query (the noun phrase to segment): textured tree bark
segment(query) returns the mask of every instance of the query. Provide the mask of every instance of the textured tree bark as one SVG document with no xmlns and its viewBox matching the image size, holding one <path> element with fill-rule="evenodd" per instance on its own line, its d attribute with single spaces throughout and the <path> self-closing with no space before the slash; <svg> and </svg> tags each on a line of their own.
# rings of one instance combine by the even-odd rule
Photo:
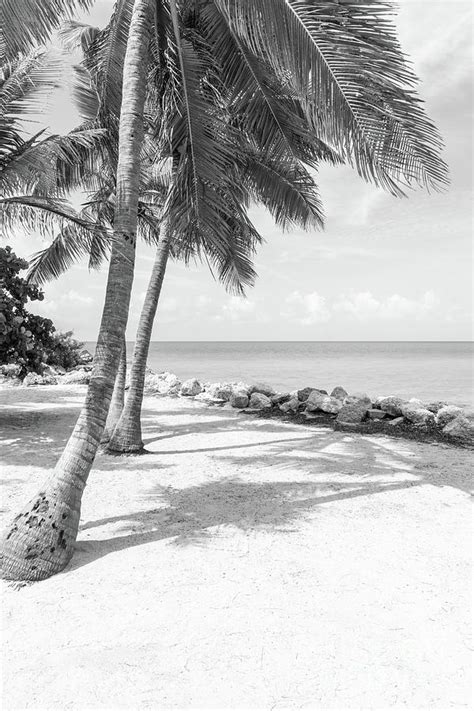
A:
<svg viewBox="0 0 474 711">
<path fill-rule="evenodd" d="M 101 440 L 101 445 L 106 445 L 109 441 L 120 418 L 124 405 L 127 368 L 127 363 L 126 340 L 124 334 L 118 369 L 108 413 L 106 423 Z"/>
<path fill-rule="evenodd" d="M 143 452 L 143 444 L 141 426 L 141 414 L 147 361 L 153 326 L 169 255 L 169 237 L 167 227 L 163 225 L 153 267 L 138 326 L 132 364 L 130 372 L 130 386 L 125 404 L 120 418 L 108 446 L 109 451 L 117 453 Z"/>
<path fill-rule="evenodd" d="M 149 37 L 151 22 L 149 0 L 135 0 L 129 33 L 123 73 L 123 85 L 117 172 L 117 197 L 114 220 L 114 233 L 105 300 L 91 378 L 85 401 L 73 432 L 54 470 L 41 491 L 17 515 L 4 536 L 2 549 L 2 573 L 5 578 L 20 580 L 37 580 L 46 578 L 62 570 L 72 557 L 79 524 L 82 494 L 103 433 L 120 357 L 127 319 L 133 278 L 139 187 L 140 151 L 143 140 L 143 113 L 145 100 Z"/>
</svg>

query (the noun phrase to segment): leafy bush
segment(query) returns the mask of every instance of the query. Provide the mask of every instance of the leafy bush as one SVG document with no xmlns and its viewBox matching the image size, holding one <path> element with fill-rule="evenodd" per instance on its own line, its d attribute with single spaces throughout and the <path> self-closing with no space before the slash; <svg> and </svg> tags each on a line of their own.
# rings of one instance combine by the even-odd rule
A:
<svg viewBox="0 0 474 711">
<path fill-rule="evenodd" d="M 72 332 L 63 333 L 57 332 L 51 320 L 31 313 L 25 308 L 28 302 L 44 300 L 43 291 L 19 275 L 20 272 L 28 267 L 28 262 L 20 258 L 8 246 L 0 249 L 0 364 L 14 364 L 20 367 L 19 376 L 23 377 L 29 372 L 42 373 L 44 363 L 70 369 L 81 362 L 80 352 L 82 345 L 72 338 Z"/>
<path fill-rule="evenodd" d="M 73 331 L 64 332 L 54 331 L 51 335 L 50 344 L 45 354 L 44 362 L 52 366 L 60 367 L 66 370 L 70 370 L 79 364 L 83 362 L 83 358 L 81 354 L 84 344 L 73 338 Z"/>
</svg>

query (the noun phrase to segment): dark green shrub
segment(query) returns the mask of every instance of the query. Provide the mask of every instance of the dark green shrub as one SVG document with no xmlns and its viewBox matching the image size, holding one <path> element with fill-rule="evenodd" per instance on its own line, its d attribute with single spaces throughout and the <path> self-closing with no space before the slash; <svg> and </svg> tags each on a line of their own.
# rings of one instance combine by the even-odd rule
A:
<svg viewBox="0 0 474 711">
<path fill-rule="evenodd" d="M 74 340 L 71 332 L 63 334 L 57 332 L 51 320 L 31 313 L 26 308 L 28 302 L 44 300 L 44 294 L 40 288 L 27 282 L 19 273 L 28 268 L 28 262 L 20 258 L 8 246 L 0 249 L 0 364 L 14 364 L 20 367 L 20 377 L 24 377 L 29 372 L 42 373 L 44 363 L 70 368 L 80 363 L 80 351 L 83 345 Z"/>
</svg>

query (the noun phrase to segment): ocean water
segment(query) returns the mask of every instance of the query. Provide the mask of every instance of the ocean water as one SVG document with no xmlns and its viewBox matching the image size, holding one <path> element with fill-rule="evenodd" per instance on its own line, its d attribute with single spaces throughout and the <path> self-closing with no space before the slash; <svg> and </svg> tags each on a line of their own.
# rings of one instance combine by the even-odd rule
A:
<svg viewBox="0 0 474 711">
<path fill-rule="evenodd" d="M 147 364 L 155 371 L 170 371 L 182 379 L 193 377 L 206 381 L 264 381 L 283 391 L 308 386 L 323 388 L 329 392 L 338 384 L 350 392 L 366 392 L 372 396 L 392 394 L 407 398 L 417 397 L 423 400 L 442 400 L 465 405 L 474 404 L 473 381 L 474 343 L 470 342 L 152 342 Z M 128 343 L 128 358 L 132 355 L 133 343 Z"/>
</svg>

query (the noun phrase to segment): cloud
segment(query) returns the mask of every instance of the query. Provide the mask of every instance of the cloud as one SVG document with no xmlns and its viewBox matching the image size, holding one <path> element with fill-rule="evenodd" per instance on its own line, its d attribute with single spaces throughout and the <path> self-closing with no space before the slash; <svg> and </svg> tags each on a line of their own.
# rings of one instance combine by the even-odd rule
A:
<svg viewBox="0 0 474 711">
<path fill-rule="evenodd" d="M 231 296 L 227 303 L 222 306 L 222 316 L 229 318 L 233 321 L 239 320 L 255 311 L 256 306 L 255 302 L 239 296 Z"/>
<path fill-rule="evenodd" d="M 370 292 L 363 292 L 347 295 L 343 294 L 335 303 L 333 307 L 333 311 L 347 313 L 362 321 L 366 321 L 374 318 L 394 320 L 409 317 L 421 318 L 436 308 L 439 304 L 439 300 L 433 291 L 429 290 L 423 294 L 420 299 L 410 299 L 396 293 L 382 300 L 378 299 Z"/>
<path fill-rule="evenodd" d="M 159 308 L 160 312 L 171 313 L 175 312 L 178 307 L 178 302 L 176 298 L 169 296 L 161 298 L 159 304 Z"/>
<path fill-rule="evenodd" d="M 332 260 L 348 257 L 365 258 L 377 257 L 377 251 L 366 247 L 355 245 L 341 244 L 334 241 L 331 244 L 323 243 L 314 244 L 308 253 L 308 257 L 315 258 L 319 260 L 327 259 Z M 291 252 L 287 250 L 283 250 L 278 254 L 277 262 L 285 265 L 292 264 L 301 264 L 301 254 L 298 252 Z"/>
<path fill-rule="evenodd" d="M 294 291 L 285 298 L 285 306 L 280 314 L 290 320 L 294 320 L 304 325 L 327 322 L 331 316 L 330 312 L 326 304 L 326 299 L 316 292 L 304 294 L 298 291 Z"/>
<path fill-rule="evenodd" d="M 59 292 L 58 296 L 55 298 L 48 297 L 48 295 L 41 301 L 32 302 L 29 306 L 30 310 L 34 313 L 48 317 L 59 314 L 63 306 L 65 310 L 70 311 L 70 306 L 67 302 L 71 302 L 75 305 L 89 305 L 95 302 L 92 297 L 86 296 L 74 290 L 70 290 L 64 293 Z"/>
<path fill-rule="evenodd" d="M 92 304 L 95 300 L 91 297 L 83 295 L 78 292 L 74 290 L 71 290 L 65 294 L 60 298 L 67 299 L 75 303 L 88 304 Z"/>
<path fill-rule="evenodd" d="M 200 295 L 197 300 L 196 304 L 198 309 L 203 310 L 207 310 L 210 306 L 212 303 L 212 299 L 209 297 L 204 295 Z"/>
</svg>

